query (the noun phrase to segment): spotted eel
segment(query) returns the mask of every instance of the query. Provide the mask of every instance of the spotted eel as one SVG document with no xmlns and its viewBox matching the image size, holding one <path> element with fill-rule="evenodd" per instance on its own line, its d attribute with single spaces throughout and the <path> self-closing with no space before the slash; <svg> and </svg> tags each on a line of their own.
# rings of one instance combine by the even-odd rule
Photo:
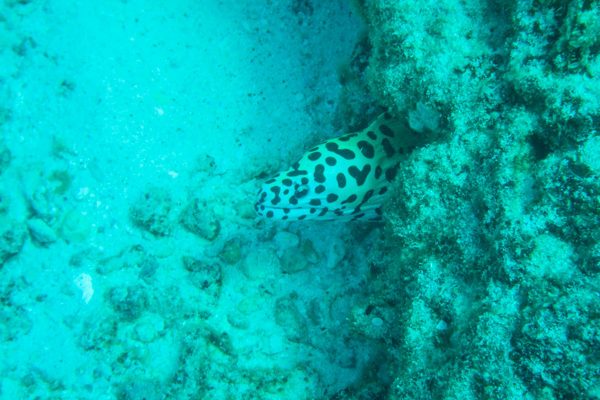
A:
<svg viewBox="0 0 600 400">
<path fill-rule="evenodd" d="M 346 134 L 327 141 L 312 148 L 287 170 L 279 173 L 265 181 L 259 192 L 255 208 L 258 215 L 268 218 L 282 220 L 307 220 L 311 219 L 376 221 L 381 220 L 382 212 L 381 207 L 390 184 L 395 177 L 401 158 L 422 142 L 420 136 L 387 113 L 383 113 L 364 130 Z"/>
</svg>

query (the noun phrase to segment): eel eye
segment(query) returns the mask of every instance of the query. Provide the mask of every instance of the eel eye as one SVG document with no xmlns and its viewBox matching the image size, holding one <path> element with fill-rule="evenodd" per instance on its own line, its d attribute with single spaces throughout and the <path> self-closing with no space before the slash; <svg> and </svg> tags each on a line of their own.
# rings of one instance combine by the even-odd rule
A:
<svg viewBox="0 0 600 400">
<path fill-rule="evenodd" d="M 308 187 L 305 185 L 296 185 L 295 188 L 295 197 L 298 198 L 304 197 L 304 196 L 308 194 Z"/>
</svg>

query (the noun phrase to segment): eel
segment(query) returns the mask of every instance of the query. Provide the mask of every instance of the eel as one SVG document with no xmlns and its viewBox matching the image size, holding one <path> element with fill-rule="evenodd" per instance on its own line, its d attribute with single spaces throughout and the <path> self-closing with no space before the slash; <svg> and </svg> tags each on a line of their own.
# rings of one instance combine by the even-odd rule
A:
<svg viewBox="0 0 600 400">
<path fill-rule="evenodd" d="M 395 118 L 384 112 L 364 130 L 350 133 L 328 140 L 312 148 L 287 170 L 278 173 L 270 179 L 266 180 L 259 191 L 255 209 L 258 215 L 266 218 L 280 220 L 330 220 L 353 221 L 378 221 L 382 219 L 382 206 L 403 157 L 423 142 L 423 137 Z"/>
</svg>

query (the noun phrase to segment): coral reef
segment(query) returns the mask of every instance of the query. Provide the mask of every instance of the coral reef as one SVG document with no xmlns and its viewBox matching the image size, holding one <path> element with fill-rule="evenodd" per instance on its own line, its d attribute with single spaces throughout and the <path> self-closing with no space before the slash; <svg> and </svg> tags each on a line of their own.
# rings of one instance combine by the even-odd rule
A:
<svg viewBox="0 0 600 400">
<path fill-rule="evenodd" d="M 372 283 L 372 303 L 394 304 L 395 313 L 387 313 L 383 321 L 391 326 L 382 340 L 400 345 L 391 352 L 397 370 L 389 398 L 454 398 L 473 399 L 572 398 L 591 399 L 600 397 L 598 349 L 600 345 L 598 294 L 600 221 L 600 182 L 598 172 L 598 132 L 600 117 L 599 1 L 513 1 L 509 2 L 477 1 L 423 2 L 368 0 L 362 3 L 373 48 L 368 69 L 369 85 L 383 104 L 413 120 L 415 112 L 440 118 L 430 125 L 440 133 L 437 141 L 413 153 L 399 171 L 394 197 L 387 208 L 387 240 L 381 245 L 378 265 L 381 272 Z M 422 123 L 409 122 L 413 129 L 429 134 Z M 365 334 L 372 335 L 372 326 L 364 323 Z"/>
</svg>

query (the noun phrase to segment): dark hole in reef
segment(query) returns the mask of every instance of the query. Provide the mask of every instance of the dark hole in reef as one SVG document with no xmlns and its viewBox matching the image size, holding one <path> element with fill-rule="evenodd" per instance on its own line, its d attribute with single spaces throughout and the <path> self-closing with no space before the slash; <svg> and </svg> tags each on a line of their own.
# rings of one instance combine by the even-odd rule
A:
<svg viewBox="0 0 600 400">
<path fill-rule="evenodd" d="M 534 157 L 539 161 L 545 159 L 552 151 L 550 145 L 543 138 L 538 135 L 534 134 L 527 139 L 532 148 Z"/>
</svg>

